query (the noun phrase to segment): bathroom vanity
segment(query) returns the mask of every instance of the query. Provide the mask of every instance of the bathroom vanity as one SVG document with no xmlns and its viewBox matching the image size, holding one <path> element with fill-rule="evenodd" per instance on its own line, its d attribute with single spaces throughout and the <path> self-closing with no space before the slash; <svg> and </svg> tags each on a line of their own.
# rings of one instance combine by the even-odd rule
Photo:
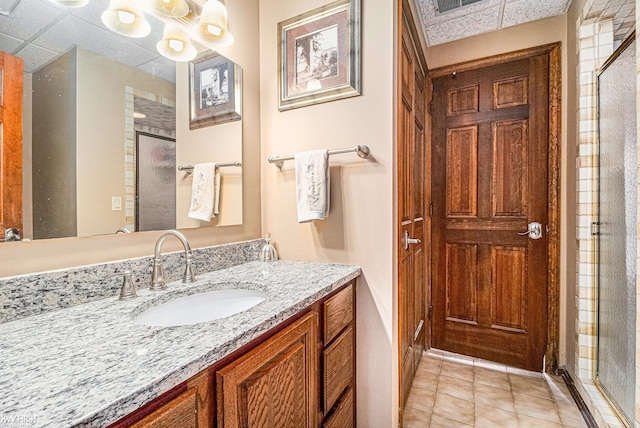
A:
<svg viewBox="0 0 640 428">
<path fill-rule="evenodd" d="M 145 427 L 175 426 L 186 427 L 207 426 L 232 427 L 241 425 L 282 426 L 284 416 L 295 426 L 355 426 L 355 279 L 362 273 L 358 267 L 333 264 L 279 260 L 275 262 L 249 262 L 199 275 L 196 283 L 184 285 L 179 281 L 170 282 L 166 291 L 138 290 L 139 298 L 127 301 L 107 298 L 0 324 L 0 410 L 4 417 L 29 418 L 30 426 Z M 171 327 L 151 327 L 134 323 L 135 316 L 160 302 L 190 294 L 194 295 L 231 286 L 258 290 L 267 296 L 265 301 L 249 309 L 226 318 L 196 324 Z"/>
</svg>

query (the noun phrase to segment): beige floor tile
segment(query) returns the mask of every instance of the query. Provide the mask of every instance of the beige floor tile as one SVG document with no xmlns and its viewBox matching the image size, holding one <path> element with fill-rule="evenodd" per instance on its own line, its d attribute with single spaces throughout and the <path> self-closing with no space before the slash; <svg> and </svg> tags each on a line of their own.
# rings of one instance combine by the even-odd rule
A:
<svg viewBox="0 0 640 428">
<path fill-rule="evenodd" d="M 473 383 L 465 380 L 443 375 L 440 375 L 437 388 L 437 392 L 464 399 L 464 400 L 473 401 L 474 397 L 473 388 Z"/>
<path fill-rule="evenodd" d="M 460 428 L 473 427 L 473 425 L 465 424 L 458 421 L 442 417 L 438 415 L 434 414 L 431 419 L 430 428 Z"/>
<path fill-rule="evenodd" d="M 474 426 L 477 428 L 510 428 L 517 427 L 518 423 L 517 415 L 513 412 L 508 411 L 489 406 L 481 405 L 476 402 L 475 407 L 475 421 Z"/>
<path fill-rule="evenodd" d="M 430 390 L 414 386 L 412 387 L 408 399 L 407 397 L 406 407 L 409 407 L 426 412 L 430 412 L 432 411 L 435 399 L 435 391 Z"/>
<path fill-rule="evenodd" d="M 552 399 L 551 394 L 544 378 L 529 377 L 520 375 L 509 374 L 509 378 L 511 383 L 511 389 L 516 394 L 525 394 L 547 399 Z"/>
<path fill-rule="evenodd" d="M 508 374 L 504 371 L 497 371 L 492 369 L 476 366 L 474 369 L 474 382 L 478 384 L 482 384 L 502 389 L 509 390 L 511 389 L 511 385 Z"/>
<path fill-rule="evenodd" d="M 540 419 L 521 414 L 518 414 L 518 424 L 519 428 L 562 428 L 562 425 L 545 420 Z"/>
<path fill-rule="evenodd" d="M 480 384 L 476 384 L 474 387 L 474 398 L 476 403 L 481 405 L 490 406 L 508 411 L 515 412 L 513 396 L 511 391 Z"/>
<path fill-rule="evenodd" d="M 474 369 L 473 364 L 469 365 L 457 363 L 448 360 L 444 360 L 441 367 L 440 374 L 447 376 L 465 380 L 471 382 L 473 381 L 474 374 Z"/>
<path fill-rule="evenodd" d="M 470 401 L 437 392 L 434 405 L 433 414 L 465 424 L 472 425 L 474 420 L 474 403 Z"/>
<path fill-rule="evenodd" d="M 406 428 L 429 428 L 431 420 L 431 413 L 424 412 L 420 410 L 408 407 L 403 410 L 403 426 Z"/>
<path fill-rule="evenodd" d="M 577 406 L 559 405 L 557 403 L 558 411 L 562 423 L 565 427 L 580 428 L 587 428 L 587 425 L 582 416 Z"/>
<path fill-rule="evenodd" d="M 441 358 L 436 358 L 429 355 L 426 355 L 421 358 L 420 364 L 418 366 L 418 370 L 422 370 L 438 374 L 440 371 L 442 360 Z"/>
<path fill-rule="evenodd" d="M 514 393 L 514 404 L 516 413 L 521 414 L 556 423 L 560 423 L 560 419 L 555 406 L 552 400 L 534 396 Z"/>
<path fill-rule="evenodd" d="M 436 391 L 438 379 L 438 374 L 422 370 L 418 370 L 415 374 L 413 382 L 414 386 L 426 389 L 433 391 Z"/>
</svg>

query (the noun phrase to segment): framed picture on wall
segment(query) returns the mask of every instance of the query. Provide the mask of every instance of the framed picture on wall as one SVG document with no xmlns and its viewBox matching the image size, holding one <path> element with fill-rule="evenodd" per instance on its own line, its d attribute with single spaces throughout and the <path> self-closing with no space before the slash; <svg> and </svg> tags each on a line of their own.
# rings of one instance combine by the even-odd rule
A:
<svg viewBox="0 0 640 428">
<path fill-rule="evenodd" d="M 241 68 L 231 60 L 217 53 L 207 52 L 200 55 L 190 63 L 190 130 L 241 119 L 242 82 L 241 77 Z"/>
<path fill-rule="evenodd" d="M 360 95 L 361 88 L 360 47 L 360 0 L 340 0 L 279 23 L 278 28 L 279 90 L 279 111 Z"/>
</svg>

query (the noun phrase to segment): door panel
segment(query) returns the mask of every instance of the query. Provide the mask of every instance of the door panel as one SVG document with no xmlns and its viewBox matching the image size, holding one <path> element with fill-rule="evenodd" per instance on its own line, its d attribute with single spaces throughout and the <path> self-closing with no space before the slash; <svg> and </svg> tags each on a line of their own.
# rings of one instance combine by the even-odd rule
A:
<svg viewBox="0 0 640 428">
<path fill-rule="evenodd" d="M 433 198 L 432 257 L 433 339 L 434 347 L 534 370 L 541 370 L 547 337 L 547 234 L 537 241 L 520 235 L 533 220 L 548 225 L 547 168 L 549 137 L 548 121 L 549 55 L 545 53 L 496 65 L 491 65 L 434 79 L 432 194 Z"/>
<path fill-rule="evenodd" d="M 425 145 L 427 117 L 426 107 L 429 90 L 424 68 L 422 66 L 406 20 L 403 19 L 399 57 L 399 82 L 398 129 L 397 151 L 398 163 L 398 282 L 400 374 L 401 372 L 400 403 L 404 406 L 427 339 L 426 300 L 426 265 L 427 261 L 425 245 L 427 221 L 425 213 L 425 199 L 427 190 L 426 171 L 426 158 L 429 148 Z"/>
</svg>

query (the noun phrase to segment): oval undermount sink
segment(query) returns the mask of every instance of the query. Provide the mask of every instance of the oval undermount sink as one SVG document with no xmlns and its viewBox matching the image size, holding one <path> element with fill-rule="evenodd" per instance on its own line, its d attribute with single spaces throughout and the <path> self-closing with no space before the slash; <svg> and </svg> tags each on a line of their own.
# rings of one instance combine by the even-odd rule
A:
<svg viewBox="0 0 640 428">
<path fill-rule="evenodd" d="M 199 293 L 173 299 L 145 311 L 133 319 L 135 323 L 143 325 L 165 327 L 191 325 L 223 318 L 245 311 L 266 300 L 267 294 L 258 290 L 236 289 L 228 289 Z"/>
</svg>

